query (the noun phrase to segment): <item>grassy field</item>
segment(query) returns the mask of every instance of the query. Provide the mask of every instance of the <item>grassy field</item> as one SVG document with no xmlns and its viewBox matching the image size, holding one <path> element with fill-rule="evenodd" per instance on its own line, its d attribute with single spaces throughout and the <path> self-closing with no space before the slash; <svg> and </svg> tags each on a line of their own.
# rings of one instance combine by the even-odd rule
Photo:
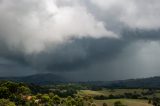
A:
<svg viewBox="0 0 160 106">
<path fill-rule="evenodd" d="M 107 103 L 108 105 L 109 106 L 114 106 L 114 102 L 119 101 L 121 101 L 122 104 L 129 106 L 153 106 L 152 104 L 148 104 L 149 99 L 152 99 L 154 97 L 160 97 L 160 91 L 158 90 L 151 91 L 147 89 L 104 89 L 96 91 L 90 90 L 80 90 L 78 93 L 78 95 L 83 96 L 81 97 L 90 96 L 98 100 L 94 100 L 94 103 L 96 103 L 96 106 L 103 106 L 103 103 Z M 106 98 L 98 99 L 94 97 L 101 97 L 101 95 L 106 96 L 104 97 L 108 97 L 110 98 Z M 137 98 L 134 98 L 135 96 L 132 95 L 139 95 L 137 96 L 135 97 Z M 147 92 L 152 92 L 151 94 Z M 115 95 L 113 96 L 111 98 L 111 95 Z M 122 96 L 117 96 L 119 95 L 124 95 Z M 120 97 L 116 99 L 115 97 Z M 128 96 L 129 95 L 131 96 Z"/>
<path fill-rule="evenodd" d="M 95 91 L 91 90 L 80 90 L 78 93 L 78 94 L 84 96 L 82 95 L 87 95 L 92 96 L 101 95 L 108 96 L 112 94 L 113 95 L 120 95 L 126 93 L 132 93 L 136 92 L 137 94 L 141 94 L 141 93 L 146 91 L 146 89 L 116 89 L 112 90 L 108 89 L 104 89 L 104 90 Z"/>
<path fill-rule="evenodd" d="M 91 96 L 93 97 L 99 95 L 99 96 L 102 95 L 106 96 L 113 95 L 123 95 L 125 93 L 133 93 L 140 94 L 140 96 L 142 92 L 146 92 L 148 90 L 146 89 L 111 89 L 113 90 L 109 89 L 105 89 L 97 91 L 89 90 L 80 90 L 78 93 L 78 95 L 85 96 Z M 153 106 L 152 104 L 148 104 L 148 100 L 136 99 L 109 99 L 107 100 L 97 100 L 93 101 L 96 103 L 96 106 L 103 106 L 103 103 L 107 103 L 108 105 L 109 106 L 114 106 L 114 102 L 119 101 L 121 101 L 122 104 L 129 106 Z"/>
<path fill-rule="evenodd" d="M 80 90 L 78 93 L 78 95 L 85 96 L 85 95 L 92 96 L 100 95 L 104 95 L 105 94 L 100 91 L 87 90 Z"/>
<path fill-rule="evenodd" d="M 131 99 L 111 99 L 109 100 L 97 100 L 95 101 L 96 105 L 97 106 L 103 106 L 103 103 L 107 103 L 108 106 L 114 106 L 114 102 L 119 101 L 123 102 L 121 103 L 128 106 L 154 106 L 150 104 L 149 105 L 147 101 L 143 100 L 139 100 L 135 99 L 137 100 Z"/>
</svg>

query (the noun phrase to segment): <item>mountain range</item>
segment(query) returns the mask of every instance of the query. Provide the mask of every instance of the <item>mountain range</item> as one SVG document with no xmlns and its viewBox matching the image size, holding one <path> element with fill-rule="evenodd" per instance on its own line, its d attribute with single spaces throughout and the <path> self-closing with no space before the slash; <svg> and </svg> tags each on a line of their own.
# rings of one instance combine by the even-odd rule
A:
<svg viewBox="0 0 160 106">
<path fill-rule="evenodd" d="M 62 83 L 63 81 L 63 83 L 67 81 L 67 79 L 65 79 L 65 78 L 54 74 L 48 73 L 44 74 L 36 74 L 27 76 L 15 77 L 0 77 L 0 80 L 8 80 L 18 82 L 31 83 L 39 85 L 45 85 L 57 83 Z"/>
<path fill-rule="evenodd" d="M 18 82 L 31 83 L 39 85 L 45 85 L 61 83 L 66 83 L 70 82 L 75 83 L 83 83 L 92 85 L 96 86 L 100 86 L 116 88 L 160 88 L 160 76 L 146 78 L 134 79 L 123 80 L 111 81 L 95 81 L 79 82 L 75 82 L 71 81 L 68 79 L 64 78 L 64 77 L 49 73 L 45 73 L 47 74 L 37 74 L 28 76 L 14 77 L 0 77 L 0 80 L 7 80 L 14 81 Z"/>
</svg>

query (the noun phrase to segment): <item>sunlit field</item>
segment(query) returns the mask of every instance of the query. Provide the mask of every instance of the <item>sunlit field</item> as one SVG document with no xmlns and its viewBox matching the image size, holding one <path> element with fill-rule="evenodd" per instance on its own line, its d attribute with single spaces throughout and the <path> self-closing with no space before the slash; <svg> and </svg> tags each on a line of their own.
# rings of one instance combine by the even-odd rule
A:
<svg viewBox="0 0 160 106">
<path fill-rule="evenodd" d="M 151 104 L 147 104 L 149 103 L 145 100 L 141 100 L 127 99 L 113 99 L 109 100 L 96 100 L 95 102 L 97 106 L 103 106 L 103 103 L 107 103 L 108 106 L 114 106 L 114 103 L 117 101 L 121 101 L 122 103 L 123 104 L 129 106 L 154 106 Z"/>
</svg>

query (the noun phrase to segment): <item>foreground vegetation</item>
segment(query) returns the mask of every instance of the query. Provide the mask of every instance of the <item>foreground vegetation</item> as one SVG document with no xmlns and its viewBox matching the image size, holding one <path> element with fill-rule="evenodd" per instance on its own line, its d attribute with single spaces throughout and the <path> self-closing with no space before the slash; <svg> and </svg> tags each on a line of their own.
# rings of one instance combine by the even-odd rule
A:
<svg viewBox="0 0 160 106">
<path fill-rule="evenodd" d="M 51 85 L 45 86 L 40 86 L 32 84 L 16 83 L 17 82 L 5 81 L 1 81 L 0 84 L 0 106 L 160 106 L 160 90 L 158 89 L 139 89 L 141 88 L 133 89 L 122 89 L 109 88 L 93 86 L 85 84 L 72 83 Z"/>
</svg>

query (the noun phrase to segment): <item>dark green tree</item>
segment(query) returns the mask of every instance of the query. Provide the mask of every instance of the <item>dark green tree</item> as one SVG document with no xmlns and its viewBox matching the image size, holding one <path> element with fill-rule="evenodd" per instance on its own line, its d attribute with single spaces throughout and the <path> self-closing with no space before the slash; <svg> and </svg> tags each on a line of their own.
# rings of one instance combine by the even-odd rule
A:
<svg viewBox="0 0 160 106">
<path fill-rule="evenodd" d="M 14 102 L 12 102 L 7 99 L 0 99 L 0 106 L 16 106 Z"/>
<path fill-rule="evenodd" d="M 51 106 L 51 102 L 50 98 L 48 94 L 45 94 L 41 96 L 41 102 L 46 106 Z"/>
<path fill-rule="evenodd" d="M 31 90 L 27 87 L 23 86 L 21 86 L 17 88 L 17 92 L 18 94 L 27 95 L 31 94 Z"/>
<path fill-rule="evenodd" d="M 108 106 L 107 103 L 103 103 L 103 106 Z"/>
<path fill-rule="evenodd" d="M 3 98 L 8 99 L 10 97 L 11 93 L 7 87 L 3 86 L 1 87 L 0 88 L 0 98 Z"/>
<path fill-rule="evenodd" d="M 53 104 L 57 106 L 60 104 L 61 100 L 59 96 L 55 95 L 52 99 Z"/>
</svg>

